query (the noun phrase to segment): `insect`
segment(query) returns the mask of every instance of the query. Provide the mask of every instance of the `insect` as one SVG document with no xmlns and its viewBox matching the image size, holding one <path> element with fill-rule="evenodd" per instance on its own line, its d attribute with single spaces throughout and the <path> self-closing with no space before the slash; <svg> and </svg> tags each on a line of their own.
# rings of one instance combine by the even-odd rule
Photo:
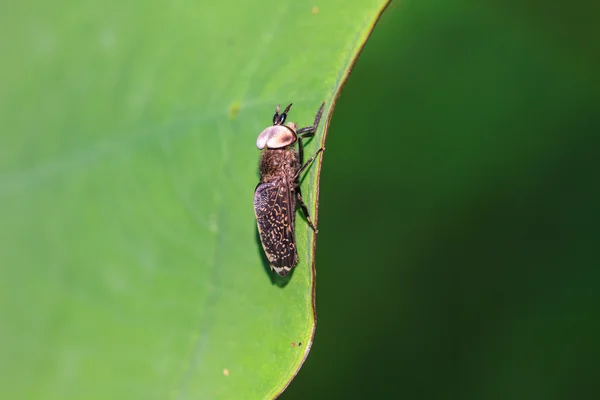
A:
<svg viewBox="0 0 600 400">
<path fill-rule="evenodd" d="M 284 123 L 292 104 L 288 105 L 281 114 L 279 104 L 273 117 L 273 125 L 268 127 L 260 133 L 257 139 L 257 147 L 262 150 L 259 167 L 260 175 L 260 180 L 255 190 L 254 205 L 260 239 L 272 270 L 281 276 L 286 276 L 298 262 L 298 257 L 295 239 L 295 213 L 297 200 L 311 228 L 317 233 L 309 214 L 308 209 L 302 198 L 299 182 L 299 176 L 315 159 L 324 148 L 318 149 L 313 156 L 304 163 L 302 139 L 314 136 L 323 112 L 325 103 L 323 103 L 316 114 L 314 122 L 312 126 L 299 129 L 297 124 L 292 122 Z M 298 141 L 298 151 L 292 146 Z"/>
</svg>

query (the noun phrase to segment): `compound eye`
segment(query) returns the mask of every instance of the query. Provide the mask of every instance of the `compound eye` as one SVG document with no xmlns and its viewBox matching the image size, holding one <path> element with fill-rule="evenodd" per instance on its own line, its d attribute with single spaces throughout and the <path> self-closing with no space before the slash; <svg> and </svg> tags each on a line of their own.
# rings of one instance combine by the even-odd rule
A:
<svg viewBox="0 0 600 400">
<path fill-rule="evenodd" d="M 277 125 L 266 128 L 259 135 L 256 144 L 258 149 L 268 148 L 271 149 L 279 149 L 291 145 L 297 141 L 297 137 L 294 131 L 287 126 Z"/>
<path fill-rule="evenodd" d="M 266 143 L 266 147 L 270 149 L 279 149 L 293 144 L 297 139 L 295 133 L 287 127 L 283 126 L 278 126 L 278 130 L 273 132 Z"/>
</svg>

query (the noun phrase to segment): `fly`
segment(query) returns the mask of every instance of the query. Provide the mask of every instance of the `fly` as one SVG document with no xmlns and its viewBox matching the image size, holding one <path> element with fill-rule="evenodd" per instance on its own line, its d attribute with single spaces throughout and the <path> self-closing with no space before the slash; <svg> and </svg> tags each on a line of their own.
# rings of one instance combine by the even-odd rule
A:
<svg viewBox="0 0 600 400">
<path fill-rule="evenodd" d="M 323 103 L 316 114 L 314 122 L 312 126 L 299 129 L 297 124 L 292 122 L 284 123 L 292 104 L 288 105 L 281 114 L 279 104 L 273 117 L 273 125 L 268 127 L 260 133 L 257 139 L 257 147 L 262 150 L 259 167 L 260 175 L 260 180 L 255 190 L 254 205 L 260 239 L 272 270 L 281 276 L 286 276 L 298 262 L 298 257 L 295 239 L 295 220 L 296 200 L 300 206 L 312 230 L 317 233 L 309 214 L 308 209 L 302 198 L 299 182 L 299 176 L 315 159 L 324 148 L 318 149 L 313 156 L 304 163 L 302 139 L 314 136 L 323 112 L 325 103 Z M 298 141 L 298 151 L 292 146 Z"/>
</svg>

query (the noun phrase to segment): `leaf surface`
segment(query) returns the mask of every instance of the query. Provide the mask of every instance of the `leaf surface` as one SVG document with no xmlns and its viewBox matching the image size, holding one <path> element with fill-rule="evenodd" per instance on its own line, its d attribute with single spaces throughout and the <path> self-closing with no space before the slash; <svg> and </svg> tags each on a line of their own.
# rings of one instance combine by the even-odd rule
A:
<svg viewBox="0 0 600 400">
<path fill-rule="evenodd" d="M 289 280 L 272 279 L 258 240 L 252 204 L 259 153 L 255 146 L 256 135 L 270 123 L 276 104 L 295 103 L 288 119 L 309 126 L 322 100 L 326 102 L 325 114 L 316 136 L 306 147 L 308 157 L 322 144 L 333 104 L 353 62 L 386 2 L 272 1 L 257 3 L 138 2 L 38 2 L 34 4 L 14 3 L 0 17 L 0 125 L 2 129 L 0 152 L 0 313 L 0 385 L 6 398 L 103 399 L 273 398 L 285 388 L 307 356 L 314 332 L 314 237 L 305 220 L 298 215 L 296 231 L 300 262 Z M 302 182 L 304 198 L 316 219 L 320 158 L 307 172 Z"/>
</svg>

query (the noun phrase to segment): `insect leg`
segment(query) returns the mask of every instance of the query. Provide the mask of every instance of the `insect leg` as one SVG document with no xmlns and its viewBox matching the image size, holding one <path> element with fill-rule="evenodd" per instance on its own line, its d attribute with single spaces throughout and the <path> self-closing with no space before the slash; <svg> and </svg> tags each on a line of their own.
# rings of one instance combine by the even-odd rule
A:
<svg viewBox="0 0 600 400">
<path fill-rule="evenodd" d="M 297 185 L 295 190 L 297 199 L 305 217 L 310 226 L 315 233 L 315 234 L 319 232 L 318 231 L 315 227 L 310 217 L 307 206 L 306 205 L 303 200 L 300 187 L 301 186 Z"/>
<path fill-rule="evenodd" d="M 325 102 L 323 102 L 320 107 L 315 117 L 314 121 L 313 126 L 302 128 L 296 131 L 296 135 L 298 136 L 299 158 L 301 165 L 303 162 L 303 146 L 302 139 L 311 137 L 315 134 L 324 110 Z"/>
<path fill-rule="evenodd" d="M 299 162 L 301 166 L 303 163 L 303 155 L 304 151 L 303 146 L 304 148 L 302 141 L 302 137 L 299 137 L 298 140 L 298 144 Z"/>
<path fill-rule="evenodd" d="M 301 189 L 298 180 L 300 173 L 304 170 L 314 161 L 318 154 L 324 150 L 324 148 L 319 148 L 315 153 L 307 162 L 303 164 L 297 172 L 294 177 L 294 186 L 295 184 L 294 190 L 296 194 L 297 199 L 307 221 L 314 232 L 318 234 L 318 231 L 313 224 L 309 214 L 308 209 L 302 198 Z"/>
<path fill-rule="evenodd" d="M 296 133 L 298 137 L 299 159 L 301 166 L 294 176 L 295 193 L 300 206 L 307 221 L 314 232 L 318 234 L 318 230 L 315 227 L 310 217 L 307 206 L 303 200 L 300 187 L 298 180 L 300 173 L 304 170 L 314 161 L 318 154 L 324 150 L 324 148 L 318 149 L 312 157 L 304 164 L 303 157 L 303 148 L 302 139 L 314 136 L 315 134 L 324 110 L 325 102 L 323 102 L 320 107 L 315 117 L 313 126 L 311 126 L 299 129 Z"/>
<path fill-rule="evenodd" d="M 316 151 L 314 155 L 301 166 L 294 176 L 294 182 L 297 182 L 297 180 L 301 172 L 304 170 L 314 161 L 318 154 L 324 150 L 324 146 Z"/>
<path fill-rule="evenodd" d="M 313 126 L 311 126 L 299 129 L 296 133 L 299 137 L 309 137 L 314 135 L 316 131 L 323 113 L 325 102 L 323 102 L 318 111 L 315 117 L 314 121 Z"/>
</svg>

